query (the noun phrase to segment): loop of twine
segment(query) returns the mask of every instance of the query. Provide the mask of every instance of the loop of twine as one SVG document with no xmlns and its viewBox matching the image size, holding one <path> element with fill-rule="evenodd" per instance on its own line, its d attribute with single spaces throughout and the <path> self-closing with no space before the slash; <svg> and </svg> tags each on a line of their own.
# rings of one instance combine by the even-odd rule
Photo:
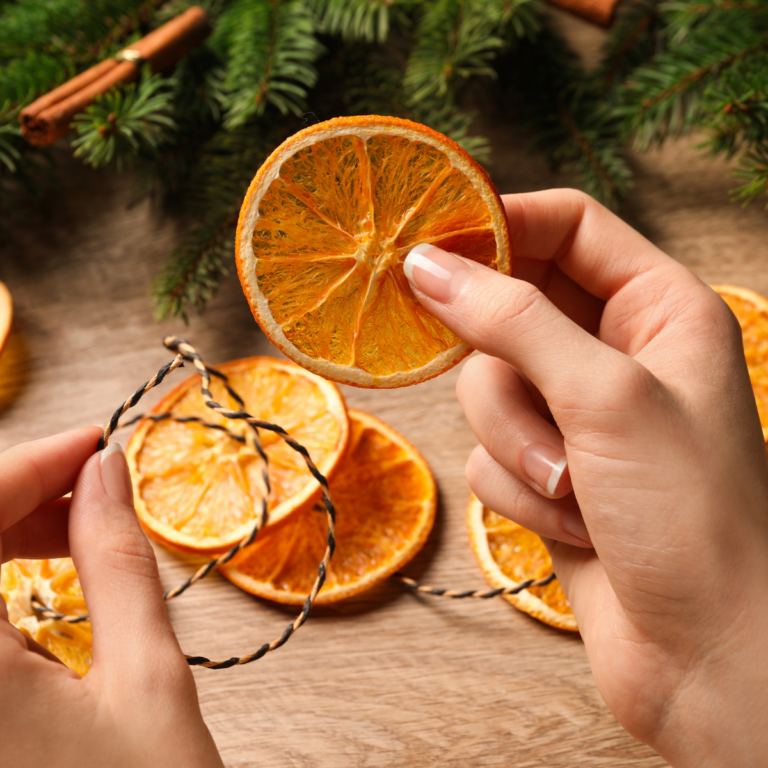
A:
<svg viewBox="0 0 768 768">
<path fill-rule="evenodd" d="M 245 402 L 232 387 L 226 375 L 205 363 L 192 345 L 184 339 L 169 336 L 162 341 L 168 349 L 177 353 L 175 358 L 164 366 L 116 409 L 99 440 L 97 452 L 106 447 L 113 432 L 143 419 L 157 422 L 171 420 L 181 423 L 196 423 L 203 427 L 223 432 L 244 445 L 246 437 L 234 433 L 224 425 L 208 422 L 198 416 L 180 416 L 170 413 L 139 415 L 120 424 L 120 418 L 138 403 L 145 394 L 163 381 L 167 375 L 188 362 L 192 363 L 202 378 L 201 390 L 207 407 L 227 419 L 245 421 L 252 429 L 250 436 L 253 446 L 262 461 L 262 479 L 265 491 L 262 500 L 260 513 L 250 533 L 228 551 L 201 567 L 183 583 L 167 591 L 163 596 L 166 601 L 174 598 L 205 577 L 216 567 L 228 562 L 240 551 L 254 542 L 260 530 L 267 525 L 269 515 L 267 507 L 271 488 L 268 476 L 269 461 L 261 442 L 260 429 L 274 432 L 302 457 L 310 473 L 319 483 L 328 523 L 326 551 L 318 567 L 317 576 L 298 616 L 279 636 L 250 654 L 215 662 L 203 656 L 185 655 L 189 665 L 215 669 L 222 669 L 253 662 L 285 644 L 308 619 L 319 591 L 325 582 L 330 561 L 336 547 L 335 532 L 336 514 L 326 477 L 318 470 L 307 449 L 280 426 L 257 418 L 244 410 Z M 469 598 L 489 599 L 493 597 L 516 594 L 531 587 L 546 586 L 556 578 L 554 573 L 539 579 L 530 579 L 513 586 L 488 590 L 447 590 L 424 585 L 398 573 L 391 577 L 415 592 L 454 599 Z M 56 612 L 33 597 L 32 608 L 41 618 L 54 619 L 73 624 L 90 620 L 88 615 L 69 615 Z M 215 401 L 210 390 L 211 376 L 221 380 L 228 393 L 242 410 L 236 411 L 226 408 Z"/>
</svg>

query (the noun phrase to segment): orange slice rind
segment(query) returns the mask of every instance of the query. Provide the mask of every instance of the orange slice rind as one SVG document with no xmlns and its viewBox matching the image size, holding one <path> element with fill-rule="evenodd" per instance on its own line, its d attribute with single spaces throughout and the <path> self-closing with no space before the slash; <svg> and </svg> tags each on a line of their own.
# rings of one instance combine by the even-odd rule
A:
<svg viewBox="0 0 768 768">
<path fill-rule="evenodd" d="M 89 620 L 74 624 L 55 619 L 41 619 L 31 606 L 33 597 L 48 608 L 65 615 L 85 615 L 87 611 L 78 576 L 71 558 L 44 560 L 16 559 L 3 564 L 0 573 L 0 592 L 6 603 L 10 623 L 51 652 L 65 664 L 83 677 L 92 665 L 92 634 Z"/>
<path fill-rule="evenodd" d="M 401 266 L 410 248 L 420 243 L 432 243 L 510 275 L 511 251 L 506 218 L 500 197 L 485 171 L 452 140 L 422 125 L 392 117 L 360 116 L 330 120 L 304 129 L 279 146 L 260 168 L 249 188 L 241 210 L 236 237 L 236 257 L 240 279 L 254 316 L 266 335 L 284 354 L 305 368 L 337 382 L 364 387 L 398 387 L 424 381 L 452 367 L 472 350 L 418 304 Z"/>
<path fill-rule="evenodd" d="M 724 299 L 735 315 L 741 327 L 744 349 L 749 375 L 756 401 L 764 438 L 768 443 L 768 299 L 749 289 L 731 285 L 712 285 L 711 287 Z"/>
<path fill-rule="evenodd" d="M 401 568 L 422 548 L 433 525 L 436 505 L 436 485 L 427 463 L 408 441 L 386 424 L 362 411 L 350 410 L 350 441 L 345 455 L 330 483 L 330 490 L 336 511 L 336 549 L 329 566 L 325 584 L 318 594 L 316 604 L 330 603 L 350 597 L 370 588 Z M 311 588 L 326 547 L 326 514 L 315 507 L 296 511 L 283 521 L 260 532 L 256 542 L 219 568 L 225 577 L 249 593 L 278 602 L 297 605 L 302 604 Z"/>
<path fill-rule="evenodd" d="M 13 305 L 11 295 L 4 283 L 0 282 L 0 353 L 1 355 L 11 329 L 13 311 Z"/>
<path fill-rule="evenodd" d="M 467 521 L 471 548 L 486 579 L 495 588 L 513 587 L 526 580 L 547 577 L 552 571 L 552 564 L 548 552 L 537 535 L 514 522 L 487 509 L 473 494 L 467 508 Z M 505 599 L 518 609 L 543 622 L 559 629 L 576 632 L 578 628 L 569 604 L 559 583 L 556 579 L 544 587 L 532 587 L 514 595 L 506 595 Z"/>
<path fill-rule="evenodd" d="M 228 434 L 193 423 L 144 420 L 133 434 L 126 452 L 134 486 L 134 501 L 140 522 L 149 535 L 165 545 L 184 552 L 214 554 L 225 551 L 248 535 L 260 514 L 263 495 L 262 462 L 251 439 L 239 444 Z M 278 424 L 306 447 L 322 475 L 331 476 L 343 453 L 350 433 L 344 400 L 335 385 L 287 361 L 258 357 L 232 361 L 218 367 L 245 402 L 245 409 L 255 417 Z M 262 431 L 262 443 L 269 460 L 269 520 L 272 524 L 319 497 L 320 485 L 309 473 L 302 457 L 273 432 Z M 200 391 L 200 378 L 196 376 L 181 383 L 152 410 L 152 414 L 171 413 L 178 417 L 197 416 L 210 423 L 222 424 L 235 434 L 250 438 L 251 428 L 242 421 L 226 420 L 207 407 Z M 223 406 L 241 410 L 220 380 L 213 378 L 211 385 L 212 397 Z"/>
</svg>

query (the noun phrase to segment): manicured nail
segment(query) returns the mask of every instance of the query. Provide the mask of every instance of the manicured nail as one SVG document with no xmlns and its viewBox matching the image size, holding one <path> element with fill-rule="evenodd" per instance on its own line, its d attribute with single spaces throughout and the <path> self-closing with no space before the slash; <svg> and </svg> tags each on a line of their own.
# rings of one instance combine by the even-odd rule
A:
<svg viewBox="0 0 768 768">
<path fill-rule="evenodd" d="M 563 522 L 563 528 L 569 533 L 586 544 L 591 544 L 591 539 L 580 511 L 567 511 L 562 518 Z"/>
<path fill-rule="evenodd" d="M 526 448 L 523 458 L 523 469 L 532 481 L 552 497 L 556 492 L 559 484 L 567 467 L 567 459 L 561 450 L 545 444 L 532 444 Z"/>
<path fill-rule="evenodd" d="M 456 296 L 473 268 L 471 264 L 455 255 L 430 244 L 420 244 L 411 249 L 403 263 L 403 269 L 408 280 L 429 297 L 441 303 L 448 302 Z"/>
<path fill-rule="evenodd" d="M 133 491 L 124 448 L 119 442 L 111 442 L 101 453 L 101 459 L 100 463 L 102 483 L 107 494 L 112 499 L 132 507 L 133 503 Z"/>
</svg>

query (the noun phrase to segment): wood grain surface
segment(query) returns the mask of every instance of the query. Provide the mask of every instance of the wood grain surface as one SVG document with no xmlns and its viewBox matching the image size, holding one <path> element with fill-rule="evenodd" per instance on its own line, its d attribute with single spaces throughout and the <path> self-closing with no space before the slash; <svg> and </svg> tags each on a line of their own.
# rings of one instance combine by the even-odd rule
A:
<svg viewBox="0 0 768 768">
<path fill-rule="evenodd" d="M 593 682 L 581 640 L 543 626 L 502 601 L 454 602 L 415 596 L 390 583 L 339 606 L 320 609 L 285 647 L 250 666 L 221 671 L 195 670 L 203 712 L 228 767 L 311 768 L 407 766 L 639 766 L 654 768 L 667 763 L 624 732 L 602 702 Z M 154 215 L 146 202 L 127 209 L 128 179 L 86 169 L 61 154 L 59 187 L 48 199 L 47 212 L 20 214 L 8 223 L 7 239 L 0 252 L 0 277 L 13 293 L 16 311 L 11 340 L 0 362 L 0 448 L 85 424 L 103 424 L 115 407 L 170 357 L 160 343 L 167 332 L 186 335 L 213 363 L 253 354 L 277 355 L 254 324 L 235 275 L 227 278 L 205 314 L 192 319 L 188 327 L 179 321 L 154 322 L 147 288 L 178 236 L 173 224 Z M 657 244 L 709 282 L 737 283 L 768 294 L 768 215 L 757 205 L 743 210 L 727 201 L 733 183 L 725 166 L 701 160 L 688 142 L 633 159 L 638 181 L 624 216 Z M 476 442 L 454 396 L 457 368 L 435 380 L 405 390 L 371 391 L 343 388 L 349 405 L 373 412 L 403 433 L 422 451 L 438 479 L 440 502 L 435 534 L 407 572 L 437 586 L 468 588 L 485 586 L 467 542 L 463 516 L 469 493 L 462 467 Z M 294 613 L 248 596 L 216 574 L 168 606 L 184 651 L 219 658 L 251 651 L 280 632 Z M 540 189 L 561 184 L 517 136 L 487 124 L 495 149 L 493 176 L 502 193 Z M 190 574 L 196 561 L 157 548 L 163 582 L 168 588 Z"/>
</svg>

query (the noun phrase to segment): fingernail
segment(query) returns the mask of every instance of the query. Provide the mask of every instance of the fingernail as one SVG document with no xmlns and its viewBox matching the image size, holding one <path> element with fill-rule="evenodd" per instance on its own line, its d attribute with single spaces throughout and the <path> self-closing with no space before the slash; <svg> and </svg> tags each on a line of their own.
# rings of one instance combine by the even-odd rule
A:
<svg viewBox="0 0 768 768">
<path fill-rule="evenodd" d="M 569 533 L 585 543 L 591 545 L 591 539 L 581 513 L 577 511 L 567 511 L 563 517 L 563 528 Z"/>
<path fill-rule="evenodd" d="M 438 302 L 445 303 L 454 298 L 473 269 L 471 264 L 457 256 L 430 244 L 420 244 L 411 249 L 403 263 L 403 269 L 408 280 L 422 292 Z"/>
<path fill-rule="evenodd" d="M 523 468 L 529 478 L 550 496 L 554 495 L 567 467 L 567 459 L 561 450 L 545 444 L 533 444 L 526 448 L 523 458 Z"/>
<path fill-rule="evenodd" d="M 101 453 L 101 459 L 100 463 L 102 483 L 107 494 L 112 499 L 132 507 L 133 503 L 133 491 L 128 467 L 124 449 L 120 443 L 115 441 L 110 443 Z"/>
</svg>

